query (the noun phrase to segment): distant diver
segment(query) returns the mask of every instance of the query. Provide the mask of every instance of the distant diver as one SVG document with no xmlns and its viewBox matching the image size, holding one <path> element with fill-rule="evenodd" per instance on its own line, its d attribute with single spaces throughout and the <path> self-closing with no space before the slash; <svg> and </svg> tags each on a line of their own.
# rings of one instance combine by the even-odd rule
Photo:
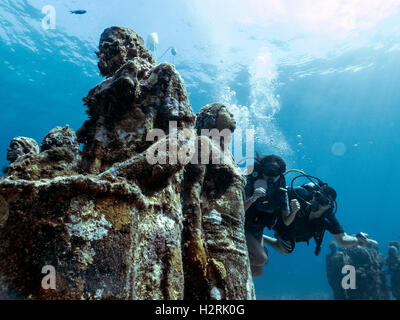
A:
<svg viewBox="0 0 400 320">
<path fill-rule="evenodd" d="M 153 54 L 154 58 L 158 61 L 162 59 L 169 52 L 172 56 L 173 62 L 174 64 L 174 59 L 177 54 L 177 52 L 176 48 L 172 46 L 165 50 L 165 51 L 159 58 L 157 52 L 159 44 L 159 40 L 158 33 L 154 32 L 153 32 L 148 35 L 146 44 L 146 48 Z"/>
<path fill-rule="evenodd" d="M 86 10 L 74 10 L 69 12 L 72 14 L 81 15 L 88 13 L 87 12 Z"/>
<path fill-rule="evenodd" d="M 153 54 L 156 60 L 157 60 L 157 52 L 159 41 L 158 36 L 159 35 L 155 32 L 148 34 L 146 48 Z"/>
<path fill-rule="evenodd" d="M 329 231 L 340 245 L 346 247 L 350 247 L 358 245 L 363 246 L 371 245 L 378 246 L 377 242 L 369 238 L 367 234 L 362 232 L 352 236 L 346 234 L 335 215 L 337 209 L 336 196 L 336 191 L 326 183 L 315 177 L 303 173 L 292 180 L 291 186 L 288 190 L 289 199 L 296 199 L 300 204 L 300 210 L 294 213 L 295 217 L 292 217 L 290 225 L 279 219 L 274 227 L 275 235 L 276 239 L 263 235 L 264 242 L 283 254 L 288 255 L 294 250 L 296 242 L 309 242 L 313 237 L 316 243 L 315 255 L 319 255 L 325 231 Z M 309 179 L 311 182 L 302 185 L 298 187 L 293 186 L 294 181 L 301 177 Z"/>
</svg>

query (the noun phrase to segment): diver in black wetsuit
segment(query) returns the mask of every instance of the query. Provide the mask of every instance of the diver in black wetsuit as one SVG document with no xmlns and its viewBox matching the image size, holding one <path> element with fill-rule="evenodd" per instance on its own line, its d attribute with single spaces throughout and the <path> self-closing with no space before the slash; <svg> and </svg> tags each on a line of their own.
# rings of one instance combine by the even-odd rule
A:
<svg viewBox="0 0 400 320">
<path fill-rule="evenodd" d="M 340 224 L 335 215 L 336 199 L 336 191 L 326 184 L 322 183 L 308 183 L 298 187 L 288 189 L 288 193 L 289 199 L 296 199 L 299 201 L 301 208 L 295 215 L 291 224 L 285 224 L 281 218 L 274 226 L 276 239 L 264 236 L 264 241 L 283 254 L 289 254 L 295 249 L 295 243 L 304 241 L 308 243 L 310 239 L 314 238 L 317 246 L 314 254 L 319 255 L 325 230 L 329 231 L 332 234 L 339 244 L 345 247 L 351 247 L 357 245 L 365 246 L 370 245 L 378 246 L 377 242 L 368 238 L 367 234 L 361 232 L 353 236 L 347 235 Z"/>
<path fill-rule="evenodd" d="M 263 244 L 263 231 L 265 227 L 272 229 L 280 218 L 286 223 L 289 215 L 289 204 L 284 175 L 283 175 L 286 170 L 286 164 L 279 156 L 272 155 L 261 157 L 257 155 L 256 161 L 253 174 L 247 176 L 246 193 L 247 198 L 244 203 L 245 211 L 245 232 L 250 261 L 250 264 L 253 277 L 261 276 L 263 272 L 264 266 L 268 261 L 267 251 Z M 293 212 L 301 208 L 297 200 L 293 199 L 290 205 L 292 213 L 291 216 L 295 215 Z"/>
</svg>

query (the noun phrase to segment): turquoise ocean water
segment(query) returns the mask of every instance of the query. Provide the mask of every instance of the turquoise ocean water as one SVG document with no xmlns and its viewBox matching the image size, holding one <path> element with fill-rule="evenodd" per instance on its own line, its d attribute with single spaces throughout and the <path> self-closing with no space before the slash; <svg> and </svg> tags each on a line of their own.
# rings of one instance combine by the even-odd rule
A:
<svg viewBox="0 0 400 320">
<path fill-rule="evenodd" d="M 0 119 L 0 166 L 7 166 L 6 154 L 9 141 L 16 136 L 29 136 L 40 142 L 53 127 L 67 124 L 77 130 L 86 118 L 81 100 L 93 86 L 102 80 L 97 69 L 95 52 L 101 32 L 106 28 L 115 25 L 130 27 L 146 39 L 151 32 L 157 32 L 159 38 L 158 57 L 172 46 L 177 49 L 176 57 L 167 52 L 160 61 L 174 63 L 184 79 L 192 106 L 195 112 L 207 103 L 222 102 L 230 107 L 241 129 L 254 129 L 256 133 L 256 150 L 262 154 L 275 153 L 282 156 L 290 168 L 303 169 L 327 182 L 337 190 L 339 210 L 336 215 L 348 234 L 365 231 L 380 243 L 381 252 L 386 253 L 389 240 L 400 240 L 400 211 L 398 201 L 400 174 L 400 0 L 328 0 L 324 1 L 298 0 L 251 1 L 233 0 L 154 0 L 78 1 L 0 0 L 0 106 L 2 111 Z M 288 258 L 270 250 L 270 260 L 262 277 L 254 280 L 258 299 L 331 299 L 331 293 L 325 274 L 325 256 L 331 236 L 327 234 L 320 257 L 314 257 L 314 243 L 298 245 L 294 253 Z M 56 10 L 55 29 L 45 30 L 42 26 L 42 7 L 51 4 Z M 86 15 L 71 15 L 69 10 L 86 9 Z"/>
</svg>

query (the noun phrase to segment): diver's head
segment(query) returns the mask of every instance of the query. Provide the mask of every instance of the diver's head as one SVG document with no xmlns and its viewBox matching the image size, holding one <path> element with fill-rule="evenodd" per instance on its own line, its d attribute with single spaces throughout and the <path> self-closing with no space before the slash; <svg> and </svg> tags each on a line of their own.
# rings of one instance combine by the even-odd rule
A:
<svg viewBox="0 0 400 320">
<path fill-rule="evenodd" d="M 331 187 L 326 184 L 324 184 L 318 189 L 313 191 L 313 197 L 311 203 L 312 207 L 312 211 L 316 211 L 318 210 L 325 211 L 331 208 L 333 208 L 337 195 L 336 191 Z"/>
<path fill-rule="evenodd" d="M 326 197 L 332 202 L 334 202 L 336 200 L 337 196 L 337 194 L 335 190 L 331 187 L 326 184 L 324 184 L 321 188 L 320 190 L 322 194 Z"/>
<path fill-rule="evenodd" d="M 270 155 L 261 157 L 258 153 L 257 156 L 255 165 L 254 170 L 258 178 L 264 179 L 269 184 L 277 184 L 279 180 L 283 177 L 283 174 L 286 170 L 286 165 L 283 159 L 278 156 L 274 155 Z"/>
<path fill-rule="evenodd" d="M 274 155 L 270 155 L 261 157 L 258 153 L 255 166 L 255 169 L 259 174 L 271 177 L 272 176 L 278 176 L 283 174 L 286 170 L 286 165 L 284 161 L 281 157 Z"/>
</svg>

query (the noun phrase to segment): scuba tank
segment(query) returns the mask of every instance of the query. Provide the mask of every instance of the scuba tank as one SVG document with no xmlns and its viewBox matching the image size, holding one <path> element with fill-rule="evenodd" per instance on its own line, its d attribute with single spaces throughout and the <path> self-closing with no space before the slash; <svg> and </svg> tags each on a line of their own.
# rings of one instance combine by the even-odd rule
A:
<svg viewBox="0 0 400 320">
<path fill-rule="evenodd" d="M 323 214 L 319 219 L 320 219 L 313 237 L 316 243 L 315 255 L 318 256 L 320 253 L 323 240 L 326 228 L 325 227 L 326 217 L 331 214 L 335 215 L 337 211 L 336 192 L 331 198 L 325 194 L 329 186 L 320 179 L 316 177 L 307 174 L 303 172 L 298 170 L 293 170 L 300 173 L 302 173 L 291 180 L 291 190 L 293 191 L 297 198 L 303 200 L 307 206 L 306 210 L 314 211 L 318 210 L 320 205 L 325 206 L 331 203 L 333 208 Z M 309 201 L 305 199 L 295 191 L 294 182 L 300 178 L 306 178 L 311 181 L 302 185 L 301 186 L 308 191 L 313 194 L 313 201 Z M 284 173 L 287 174 L 288 172 Z"/>
<path fill-rule="evenodd" d="M 302 178 L 306 178 L 310 180 L 310 183 L 307 183 L 300 186 L 304 188 L 315 195 L 315 199 L 317 203 L 324 206 L 332 203 L 334 209 L 333 213 L 335 216 L 337 209 L 336 194 L 334 199 L 330 199 L 325 195 L 326 191 L 325 190 L 329 187 L 327 183 L 325 183 L 320 179 L 310 175 L 304 173 L 292 179 L 291 184 L 291 188 L 296 196 L 298 198 L 302 200 L 314 211 L 318 209 L 317 205 L 305 199 L 297 193 L 294 187 L 294 183 L 297 179 Z"/>
</svg>

